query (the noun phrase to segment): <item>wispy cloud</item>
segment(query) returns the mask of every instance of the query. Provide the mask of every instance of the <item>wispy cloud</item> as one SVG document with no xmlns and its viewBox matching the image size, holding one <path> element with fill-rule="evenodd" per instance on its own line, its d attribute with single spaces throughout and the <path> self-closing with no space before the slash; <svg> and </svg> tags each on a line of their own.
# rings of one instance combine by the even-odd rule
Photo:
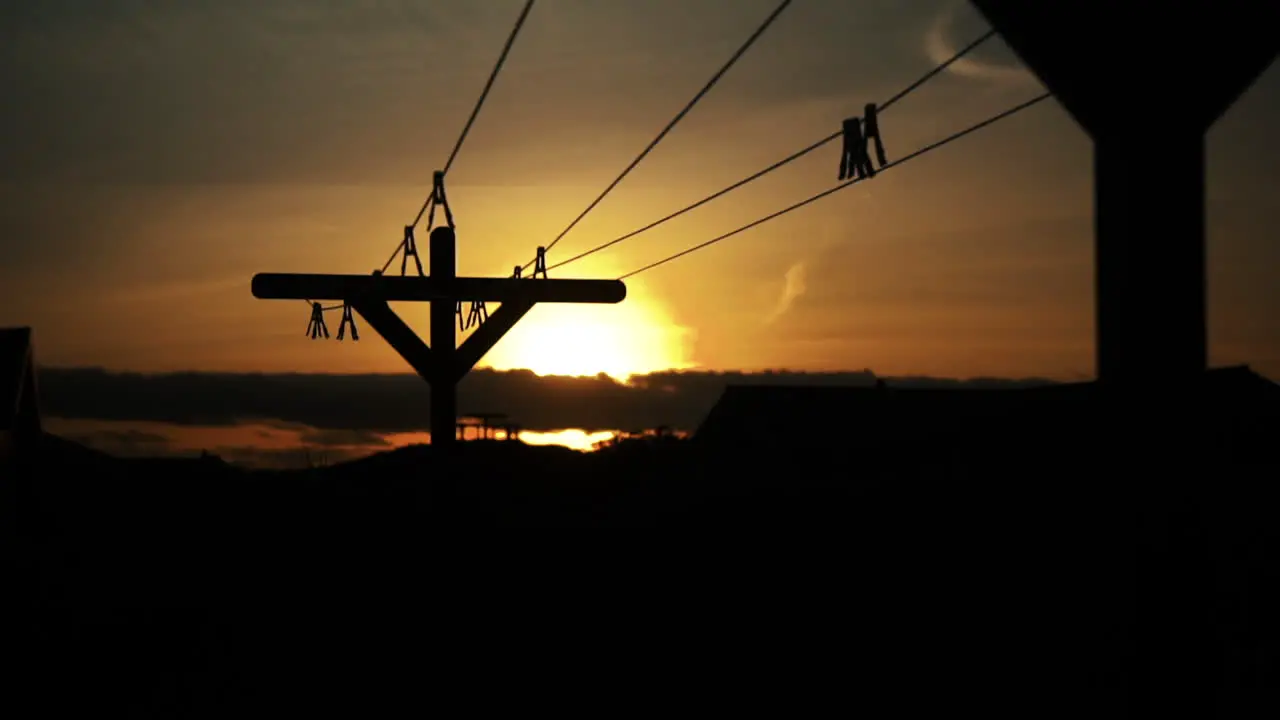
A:
<svg viewBox="0 0 1280 720">
<path fill-rule="evenodd" d="M 976 50 L 951 64 L 946 70 L 960 77 L 1010 86 L 1035 86 L 1038 81 L 1032 73 L 1020 65 L 994 62 L 978 58 L 980 50 Z M 931 24 L 924 37 L 924 51 L 932 62 L 940 64 L 954 56 L 963 46 L 952 37 L 962 9 L 968 8 L 968 2 L 948 2 Z M 962 42 L 970 42 L 966 37 Z"/>
<path fill-rule="evenodd" d="M 806 281 L 806 267 L 804 262 L 797 262 L 789 267 L 785 274 L 783 291 L 777 302 L 765 319 L 765 324 L 771 324 L 784 315 L 791 307 L 795 300 L 805 293 L 807 288 Z"/>
</svg>

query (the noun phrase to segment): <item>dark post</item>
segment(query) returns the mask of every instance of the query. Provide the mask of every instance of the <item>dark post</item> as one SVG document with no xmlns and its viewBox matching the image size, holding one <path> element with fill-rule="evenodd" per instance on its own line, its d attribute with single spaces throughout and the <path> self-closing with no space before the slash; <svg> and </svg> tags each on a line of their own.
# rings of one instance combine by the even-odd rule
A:
<svg viewBox="0 0 1280 720">
<path fill-rule="evenodd" d="M 1205 132 L 1274 59 L 1280 46 L 1266 3 L 1228 3 L 1193 0 L 1161 4 L 1158 23 L 1134 4 L 1091 0 L 1032 2 L 1021 0 L 971 0 L 976 7 L 1094 140 L 1096 340 L 1097 371 L 1108 424 L 1136 428 L 1120 444 L 1126 457 L 1109 459 L 1098 473 L 1124 480 L 1098 501 L 1107 504 L 1123 494 L 1137 499 L 1132 509 L 1140 530 L 1116 542 L 1135 543 L 1129 631 L 1133 655 L 1128 669 L 1129 717 L 1218 717 L 1218 680 L 1223 652 L 1214 622 L 1216 578 L 1207 543 L 1201 495 L 1212 478 L 1209 467 L 1192 465 L 1196 426 L 1205 426 L 1198 403 L 1184 401 L 1200 385 L 1207 365 L 1205 277 Z"/>
<path fill-rule="evenodd" d="M 431 379 L 431 442 L 434 451 L 443 454 L 449 453 L 455 448 L 457 413 L 457 383 L 459 379 L 455 371 L 456 363 L 457 338 L 454 322 L 457 299 L 449 297 L 437 297 L 430 302 L 430 335 L 429 346 L 432 352 L 436 371 Z M 446 226 L 432 230 L 429 240 L 430 278 L 441 283 L 452 282 L 456 277 L 456 244 L 454 231 Z"/>
<path fill-rule="evenodd" d="M 1206 369 L 1204 133 L 1275 58 L 1280 43 L 1262 3 L 1221 3 L 1193 0 L 1163 7 L 1158 26 L 1136 10 L 1101 0 L 1031 3 L 1014 0 L 971 0 L 979 10 L 1094 141 L 1096 269 L 1096 359 L 1099 382 L 1111 388 L 1194 380 Z"/>
<path fill-rule="evenodd" d="M 0 407 L 0 464 L 4 463 L 7 456 L 18 457 L 34 448 L 37 441 L 43 433 L 37 396 L 36 373 L 32 331 L 30 327 L 0 328 L 0 365 L 13 374 L 4 376 L 4 382 L 15 382 L 14 393 L 7 398 L 12 404 L 7 407 Z"/>
<path fill-rule="evenodd" d="M 1096 359 L 1098 376 L 1104 383 L 1133 387 L 1148 385 L 1161 387 L 1195 378 L 1207 368 L 1205 260 L 1205 131 L 1175 116 L 1137 128 L 1125 128 L 1095 137 L 1095 227 Z"/>
</svg>

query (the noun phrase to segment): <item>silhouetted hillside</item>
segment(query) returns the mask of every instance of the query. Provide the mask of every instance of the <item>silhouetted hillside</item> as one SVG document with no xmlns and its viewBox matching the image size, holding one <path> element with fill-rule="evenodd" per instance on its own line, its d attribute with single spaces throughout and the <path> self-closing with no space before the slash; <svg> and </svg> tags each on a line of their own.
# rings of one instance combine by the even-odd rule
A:
<svg viewBox="0 0 1280 720">
<path fill-rule="evenodd" d="M 1273 387 L 1245 371 L 1226 371 L 1199 387 L 1173 390 L 1147 408 L 1101 400 L 1091 388 L 1060 388 L 999 397 L 874 388 L 800 400 L 794 389 L 731 390 L 696 440 L 628 443 L 589 454 L 503 442 L 465 442 L 453 463 L 420 446 L 308 471 L 251 472 L 211 459 L 144 461 L 111 458 L 51 437 L 6 474 L 19 541 L 28 669 L 45 678 L 43 705 L 233 714 L 270 707 L 287 713 L 344 707 L 365 714 L 393 708 L 498 707 L 774 709 L 779 713 L 850 704 L 878 716 L 927 714 L 964 704 L 990 716 L 1019 717 L 1053 699 L 1045 714 L 1120 718 L 1128 690 L 1159 681 L 1176 669 L 1135 667 L 1126 660 L 1135 644 L 1170 643 L 1169 658 L 1197 647 L 1204 664 L 1179 671 L 1240 707 L 1267 702 L 1280 630 L 1267 608 L 1280 603 L 1275 566 L 1264 559 L 1277 549 Z M 503 530 L 538 527 L 646 527 L 642 552 L 628 540 L 576 535 L 561 543 Z M 769 417 L 795 434 L 741 435 Z M 813 414 L 826 402 L 858 428 Z M 1205 623 L 1186 619 L 1210 607 Z"/>
</svg>

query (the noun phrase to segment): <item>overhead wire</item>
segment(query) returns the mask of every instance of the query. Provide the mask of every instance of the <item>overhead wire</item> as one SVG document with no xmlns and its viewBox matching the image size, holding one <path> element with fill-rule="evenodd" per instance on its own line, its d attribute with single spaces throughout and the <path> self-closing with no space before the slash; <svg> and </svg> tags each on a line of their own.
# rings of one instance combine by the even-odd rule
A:
<svg viewBox="0 0 1280 720">
<path fill-rule="evenodd" d="M 868 178 L 863 176 L 842 183 L 799 202 L 726 233 L 620 276 L 618 280 L 627 279 L 676 260 L 806 206 Z M 1047 92 L 1042 94 L 944 138 L 883 166 L 877 172 L 885 171 L 928 153 L 1035 105 L 1051 97 L 1052 93 Z"/>
<path fill-rule="evenodd" d="M 602 193 L 544 248 L 544 252 L 550 250 L 562 239 L 606 197 L 665 137 L 719 81 L 727 72 L 763 34 L 790 4 L 793 0 L 783 0 L 735 53 L 731 57 L 675 116 L 657 136 L 605 189 Z M 534 265 L 537 260 L 536 257 L 521 267 L 522 271 Z"/>
<path fill-rule="evenodd" d="M 502 68 L 518 35 L 534 4 L 535 0 L 527 0 L 511 32 L 479 97 L 477 102 L 443 168 L 443 172 L 447 175 L 463 144 Z"/>
<path fill-rule="evenodd" d="M 329 312 L 342 309 L 345 307 L 345 303 L 340 303 L 335 305 L 323 306 L 321 307 L 322 312 Z M 303 300 L 309 307 L 314 305 L 313 301 L 309 299 L 305 299 Z"/>
<path fill-rule="evenodd" d="M 442 174 L 447 175 L 460 151 L 506 60 L 514 43 L 536 0 L 527 0 L 504 45 L 473 109 L 460 134 L 442 170 Z M 436 193 L 432 192 L 423 204 L 409 227 L 416 227 L 434 202 Z M 385 273 L 404 247 L 406 241 L 402 239 L 400 243 L 379 272 Z"/>
<path fill-rule="evenodd" d="M 843 131 L 836 131 L 777 162 L 718 191 L 646 225 L 560 262 L 550 265 L 547 269 L 552 271 L 604 250 L 657 227 L 700 207 L 799 159 L 841 137 Z M 935 67 L 878 106 L 878 113 L 882 113 L 994 36 L 995 30 L 991 29 L 959 50 L 951 57 Z"/>
</svg>

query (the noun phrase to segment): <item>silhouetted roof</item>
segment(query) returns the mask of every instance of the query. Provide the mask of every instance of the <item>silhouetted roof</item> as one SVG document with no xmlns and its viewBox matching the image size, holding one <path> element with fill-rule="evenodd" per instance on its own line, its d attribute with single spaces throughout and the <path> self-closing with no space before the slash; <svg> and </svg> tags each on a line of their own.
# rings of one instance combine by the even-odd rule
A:
<svg viewBox="0 0 1280 720">
<path fill-rule="evenodd" d="M 915 387 L 730 385 L 709 413 L 693 438 L 702 446 L 749 448 L 781 445 L 798 450 L 821 446 L 855 447 L 863 441 L 890 436 L 953 435 L 998 420 L 1024 424 L 1041 423 L 1048 425 L 1074 422 L 1090 406 L 1098 388 L 1094 382 L 1001 388 L 923 388 Z M 1280 407 L 1280 387 L 1245 366 L 1208 371 L 1202 390 L 1194 391 L 1171 387 L 1170 392 L 1186 392 L 1187 403 L 1210 403 L 1226 413 L 1265 406 L 1273 412 Z"/>
<path fill-rule="evenodd" d="M 0 328 L 0 431 L 39 431 L 40 424 L 36 400 L 35 369 L 31 340 L 32 336 L 30 328 Z"/>
</svg>

